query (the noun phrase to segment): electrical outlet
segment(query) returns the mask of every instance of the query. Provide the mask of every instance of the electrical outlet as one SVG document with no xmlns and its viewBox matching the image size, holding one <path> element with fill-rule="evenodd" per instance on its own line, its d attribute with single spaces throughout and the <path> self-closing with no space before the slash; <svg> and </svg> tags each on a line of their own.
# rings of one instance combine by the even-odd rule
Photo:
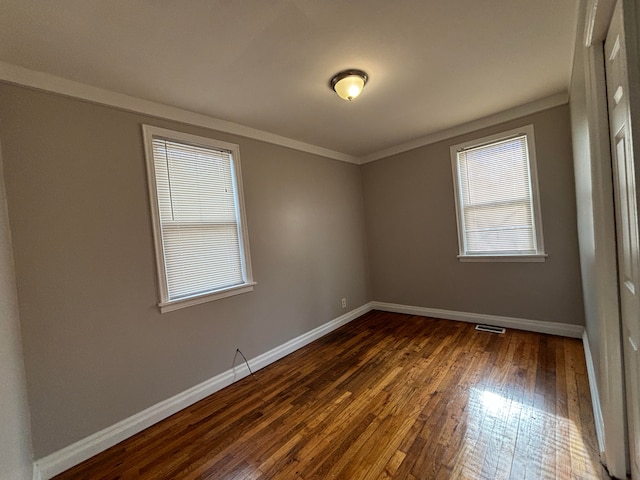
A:
<svg viewBox="0 0 640 480">
<path fill-rule="evenodd" d="M 341 300 L 341 304 L 342 308 L 346 308 L 347 306 L 347 302 L 346 298 L 342 298 Z"/>
</svg>

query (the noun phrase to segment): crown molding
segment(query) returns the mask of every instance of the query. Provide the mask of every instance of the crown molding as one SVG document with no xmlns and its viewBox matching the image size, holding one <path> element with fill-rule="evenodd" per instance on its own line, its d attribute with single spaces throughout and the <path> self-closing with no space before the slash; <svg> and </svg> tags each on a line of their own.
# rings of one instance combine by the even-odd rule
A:
<svg viewBox="0 0 640 480">
<path fill-rule="evenodd" d="M 392 147 L 359 157 L 321 147 L 206 115 L 108 90 L 0 61 L 0 82 L 14 84 L 116 108 L 121 110 L 143 114 L 158 118 L 166 119 L 266 142 L 336 160 L 358 165 L 364 164 L 427 145 L 525 116 L 547 109 L 568 103 L 568 93 L 562 93 L 547 97 L 504 111 L 415 139 Z"/>
<path fill-rule="evenodd" d="M 202 127 L 222 132 L 262 141 L 348 163 L 360 164 L 360 159 L 354 156 L 324 148 L 271 133 L 175 107 L 119 93 L 85 84 L 49 74 L 21 67 L 4 62 L 0 62 L 0 82 L 14 84 L 75 98 L 128 111 Z"/>
<path fill-rule="evenodd" d="M 569 103 L 569 93 L 560 93 L 555 95 L 547 97 L 482 118 L 424 136 L 411 141 L 407 142 L 361 157 L 361 164 L 365 164 L 411 150 L 475 131 L 501 123 L 512 120 L 544 110 Z"/>
</svg>

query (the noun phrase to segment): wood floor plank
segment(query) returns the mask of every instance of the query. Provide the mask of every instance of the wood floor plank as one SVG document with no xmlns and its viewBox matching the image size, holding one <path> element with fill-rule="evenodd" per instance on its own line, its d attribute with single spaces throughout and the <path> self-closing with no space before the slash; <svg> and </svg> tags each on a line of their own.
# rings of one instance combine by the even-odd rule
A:
<svg viewBox="0 0 640 480">
<path fill-rule="evenodd" d="M 502 335 L 475 331 L 473 325 L 424 317 L 373 311 L 273 364 L 178 413 L 56 477 L 60 480 L 127 480 L 131 479 L 212 480 L 297 480 L 324 479 L 367 480 L 500 479 L 608 479 L 599 462 L 583 348 L 579 340 L 511 330 Z"/>
</svg>

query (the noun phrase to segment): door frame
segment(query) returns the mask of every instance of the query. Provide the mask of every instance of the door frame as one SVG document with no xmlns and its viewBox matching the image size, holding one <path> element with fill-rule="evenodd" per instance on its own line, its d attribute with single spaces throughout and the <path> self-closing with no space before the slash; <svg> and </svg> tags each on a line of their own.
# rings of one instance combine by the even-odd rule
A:
<svg viewBox="0 0 640 480">
<path fill-rule="evenodd" d="M 587 113 L 593 181 L 593 219 L 596 250 L 598 322 L 601 336 L 597 361 L 600 384 L 595 386 L 594 412 L 596 419 L 596 427 L 602 458 L 612 476 L 619 478 L 626 478 L 628 455 L 626 431 L 624 376 L 619 303 L 619 287 L 618 283 L 612 160 L 609 137 L 609 125 L 605 71 L 604 44 L 615 5 L 617 0 L 586 0 L 584 39 L 579 44 L 584 48 L 575 51 L 575 55 L 584 54 Z"/>
</svg>

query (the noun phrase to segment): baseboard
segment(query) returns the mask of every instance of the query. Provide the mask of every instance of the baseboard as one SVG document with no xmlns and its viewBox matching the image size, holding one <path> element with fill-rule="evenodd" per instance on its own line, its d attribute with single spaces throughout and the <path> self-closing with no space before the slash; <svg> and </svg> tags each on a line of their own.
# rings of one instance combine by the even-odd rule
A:
<svg viewBox="0 0 640 480">
<path fill-rule="evenodd" d="M 242 364 L 146 409 L 111 426 L 62 449 L 35 462 L 33 480 L 47 480 L 103 451 L 183 409 L 245 377 L 250 373 L 247 366 Z M 370 302 L 322 325 L 248 361 L 252 370 L 256 371 L 274 362 L 366 313 L 373 309 Z"/>
<path fill-rule="evenodd" d="M 439 309 L 404 305 L 373 301 L 371 305 L 373 309 L 392 312 L 431 317 L 474 323 L 486 324 L 515 329 L 562 336 L 574 338 L 581 338 L 584 330 L 584 326 L 568 324 L 493 315 L 454 311 Z"/>
<path fill-rule="evenodd" d="M 604 427 L 604 423 L 597 383 L 594 365 L 587 333 L 585 329 L 582 338 L 584 348 L 590 391 L 594 416 L 594 420 L 600 455 L 601 460 L 605 458 Z"/>
<path fill-rule="evenodd" d="M 33 480 L 47 480 L 130 437 L 156 423 L 247 376 L 249 371 L 246 365 L 241 364 L 140 412 L 35 462 Z M 380 302 L 370 302 L 320 326 L 250 360 L 249 364 L 252 370 L 257 371 L 366 313 L 374 309 L 378 310 L 440 318 L 475 323 L 484 323 L 504 327 L 578 338 L 583 337 L 583 327 L 574 325 L 481 314 L 445 310 Z M 590 370 L 590 385 L 596 385 Z M 601 429 L 602 416 L 598 408 Z M 599 398 L 594 395 L 592 390 L 592 398 Z M 597 437 L 601 438 L 600 429 Z"/>
</svg>

